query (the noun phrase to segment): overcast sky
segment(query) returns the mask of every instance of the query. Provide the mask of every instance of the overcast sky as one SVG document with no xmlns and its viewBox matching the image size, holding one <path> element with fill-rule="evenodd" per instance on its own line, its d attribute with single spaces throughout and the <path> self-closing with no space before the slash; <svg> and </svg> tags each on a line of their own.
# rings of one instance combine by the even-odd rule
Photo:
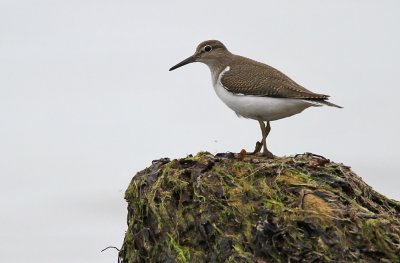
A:
<svg viewBox="0 0 400 263">
<path fill-rule="evenodd" d="M 205 1 L 90 1 L 84 0 L 54 1 L 0 0 L 0 234 L 0 262 L 55 262 L 60 263 L 115 262 L 117 253 L 112 249 L 100 254 L 101 249 L 110 245 L 121 246 L 126 228 L 126 204 L 122 196 L 133 175 L 150 164 L 151 160 L 163 157 L 179 158 L 205 149 L 213 153 L 245 149 L 252 150 L 260 135 L 257 121 L 240 119 L 217 98 L 211 85 L 210 72 L 204 64 L 193 64 L 168 73 L 170 67 L 193 53 L 198 43 L 207 39 L 220 39 L 231 52 L 255 59 L 276 67 L 310 90 L 331 95 L 331 101 L 343 106 L 342 110 L 328 107 L 308 109 L 298 115 L 272 123 L 272 131 L 269 137 L 270 150 L 278 156 L 312 152 L 348 165 L 376 190 L 391 198 L 400 199 L 398 166 L 400 143 L 399 107 L 400 45 L 400 1 L 320 1 Z"/>
</svg>

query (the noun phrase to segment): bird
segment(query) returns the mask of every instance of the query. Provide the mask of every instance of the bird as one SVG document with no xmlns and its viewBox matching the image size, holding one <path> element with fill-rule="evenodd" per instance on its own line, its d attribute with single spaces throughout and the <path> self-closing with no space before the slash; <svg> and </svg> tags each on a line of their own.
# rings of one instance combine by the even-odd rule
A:
<svg viewBox="0 0 400 263">
<path fill-rule="evenodd" d="M 342 107 L 333 103 L 328 101 L 329 95 L 315 93 L 298 84 L 286 75 L 277 69 L 268 65 L 242 56 L 231 53 L 221 41 L 217 40 L 207 40 L 200 43 L 197 47 L 195 53 L 169 69 L 171 71 L 194 62 L 200 62 L 206 64 L 209 68 L 211 72 L 213 87 L 218 97 L 232 110 L 240 117 L 256 120 L 260 126 L 262 136 L 261 141 L 257 141 L 254 151 L 247 154 L 260 154 L 268 158 L 274 158 L 275 156 L 268 149 L 266 140 L 271 130 L 271 126 L 270 122 L 292 116 L 301 112 L 310 107 L 327 106 L 342 108 Z"/>
</svg>

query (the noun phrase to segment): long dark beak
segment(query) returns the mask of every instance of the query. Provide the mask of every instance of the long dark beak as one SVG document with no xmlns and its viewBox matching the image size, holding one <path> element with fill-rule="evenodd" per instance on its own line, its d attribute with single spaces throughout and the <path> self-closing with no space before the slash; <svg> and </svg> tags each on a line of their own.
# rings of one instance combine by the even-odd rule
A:
<svg viewBox="0 0 400 263">
<path fill-rule="evenodd" d="M 197 58 L 195 55 L 193 55 L 191 56 L 177 64 L 169 69 L 169 71 L 171 71 L 183 66 L 187 64 L 195 62 Z"/>
</svg>

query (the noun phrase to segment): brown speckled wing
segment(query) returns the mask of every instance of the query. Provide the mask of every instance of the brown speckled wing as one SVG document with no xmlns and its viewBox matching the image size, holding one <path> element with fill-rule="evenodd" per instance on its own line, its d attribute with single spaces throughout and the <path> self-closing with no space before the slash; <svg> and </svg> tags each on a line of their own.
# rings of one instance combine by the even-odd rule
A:
<svg viewBox="0 0 400 263">
<path fill-rule="evenodd" d="M 284 74 L 278 70 L 268 65 L 239 56 L 236 56 L 230 63 L 230 70 L 224 73 L 221 79 L 221 84 L 229 91 L 236 94 L 252 95 L 257 96 L 264 96 L 282 98 L 307 99 L 316 100 L 326 100 L 329 96 L 312 92 L 299 85 Z"/>
</svg>

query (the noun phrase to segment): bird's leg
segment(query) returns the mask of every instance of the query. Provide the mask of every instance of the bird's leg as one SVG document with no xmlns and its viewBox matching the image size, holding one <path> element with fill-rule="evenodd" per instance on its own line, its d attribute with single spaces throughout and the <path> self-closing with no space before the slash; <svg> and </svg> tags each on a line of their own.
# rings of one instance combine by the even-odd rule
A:
<svg viewBox="0 0 400 263">
<path fill-rule="evenodd" d="M 263 121 L 259 120 L 259 124 L 261 129 L 262 135 L 261 143 L 263 148 L 265 149 L 266 147 L 266 140 L 267 134 L 266 127 Z"/>
<path fill-rule="evenodd" d="M 254 155 L 260 152 L 263 147 L 264 141 L 266 136 L 265 135 L 265 125 L 263 121 L 262 120 L 258 120 L 261 130 L 262 134 L 262 138 L 261 140 L 256 142 L 256 145 L 254 150 L 251 154 L 250 152 L 249 155 Z"/>
<path fill-rule="evenodd" d="M 256 145 L 254 151 L 250 153 L 247 154 L 249 155 L 254 155 L 260 152 L 263 146 L 263 141 L 264 135 L 263 130 L 265 127 L 263 121 L 259 120 L 260 127 L 262 132 L 262 138 L 261 140 L 256 142 Z"/>
<path fill-rule="evenodd" d="M 266 140 L 266 138 L 269 134 L 271 130 L 270 122 L 268 121 L 267 120 L 266 124 L 261 120 L 257 120 L 259 121 L 260 129 L 261 127 L 262 137 L 261 142 L 257 141 L 256 143 L 255 150 L 251 153 L 248 154 L 253 155 L 259 153 L 263 148 L 263 152 L 262 155 L 267 157 L 268 158 L 274 158 L 273 154 L 267 149 Z"/>
<path fill-rule="evenodd" d="M 260 152 L 263 146 L 263 144 L 261 142 L 257 141 L 256 144 L 254 151 L 250 153 L 247 154 L 249 155 L 254 155 Z"/>
<path fill-rule="evenodd" d="M 262 147 L 263 145 L 262 141 L 264 137 L 264 133 L 261 139 L 259 143 L 259 141 L 256 142 L 256 147 L 254 147 L 254 151 L 252 152 L 248 152 L 245 154 L 250 155 L 254 155 L 260 152 L 261 152 Z M 264 126 L 264 123 L 263 122 L 259 120 L 258 123 L 259 123 L 261 128 L 261 133 Z"/>
<path fill-rule="evenodd" d="M 260 121 L 259 121 L 261 129 L 262 129 L 263 139 L 262 141 L 263 145 L 263 153 L 262 155 L 268 158 L 274 158 L 273 154 L 267 149 L 266 138 L 269 134 L 271 130 L 270 122 L 268 121 L 267 121 L 265 126 L 264 127 L 264 122 Z"/>
</svg>

